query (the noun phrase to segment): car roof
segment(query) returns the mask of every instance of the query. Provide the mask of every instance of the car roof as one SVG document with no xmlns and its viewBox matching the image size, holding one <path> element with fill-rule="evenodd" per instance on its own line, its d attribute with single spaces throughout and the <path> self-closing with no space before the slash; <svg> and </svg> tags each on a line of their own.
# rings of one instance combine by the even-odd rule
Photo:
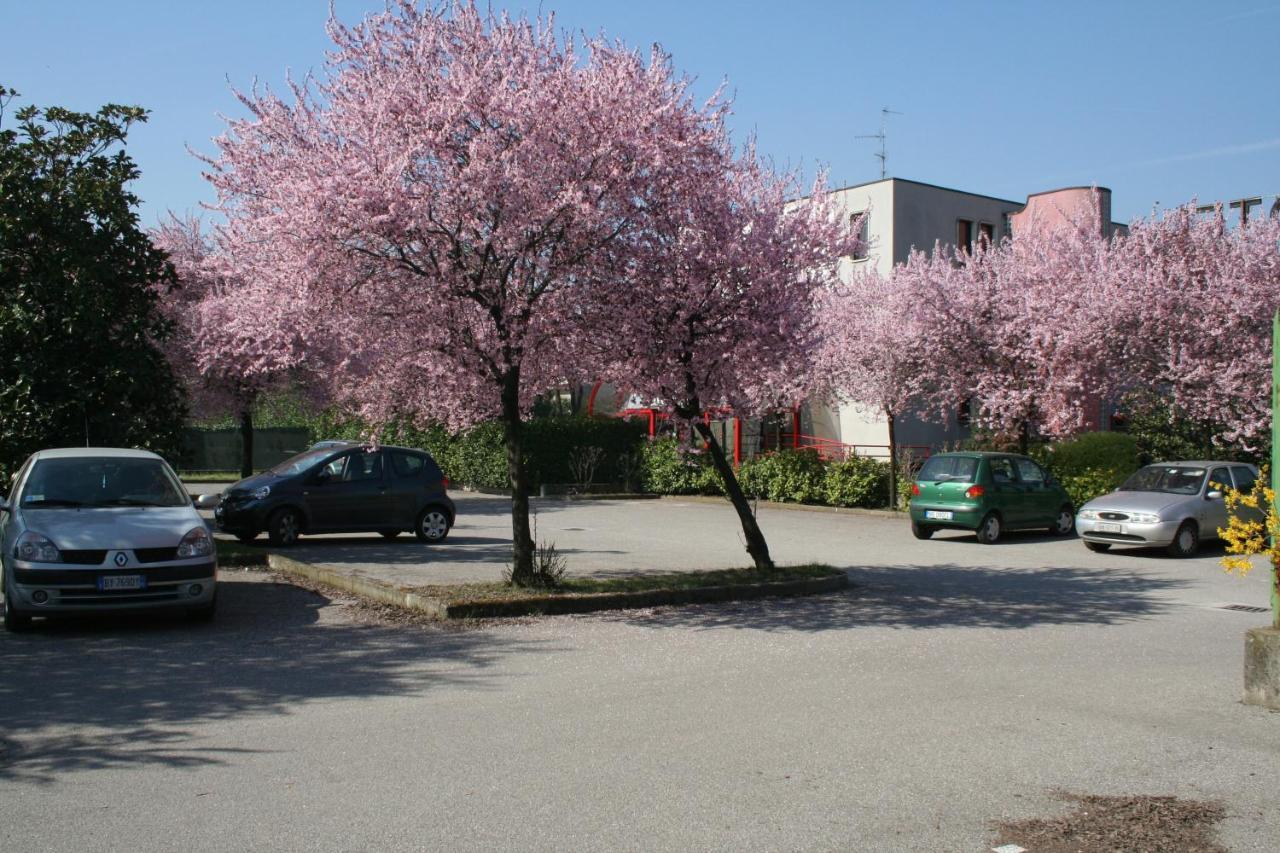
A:
<svg viewBox="0 0 1280 853">
<path fill-rule="evenodd" d="M 1003 457 L 1011 456 L 1029 458 L 1022 454 L 1014 452 L 988 451 L 950 451 L 933 454 L 928 458 L 947 457 L 961 457 L 980 458 Z"/>
<path fill-rule="evenodd" d="M 311 450 L 316 451 L 325 450 L 335 452 L 339 452 L 358 447 L 368 447 L 372 445 L 368 442 L 352 441 L 344 441 L 344 443 L 331 446 L 321 447 L 312 446 Z M 431 456 L 430 452 L 421 448 L 415 448 L 384 444 L 380 444 L 376 446 L 378 450 L 390 450 L 411 452 Z"/>
<path fill-rule="evenodd" d="M 1242 462 L 1234 462 L 1218 460 L 1173 460 L 1153 463 L 1146 467 L 1176 466 L 1199 467 L 1224 466 L 1231 466 L 1254 467 L 1250 463 Z"/>
<path fill-rule="evenodd" d="M 129 458 L 162 459 L 158 455 L 149 451 L 137 449 L 98 447 L 75 447 L 71 448 L 57 448 L 38 451 L 32 456 L 36 459 L 95 458 Z"/>
</svg>

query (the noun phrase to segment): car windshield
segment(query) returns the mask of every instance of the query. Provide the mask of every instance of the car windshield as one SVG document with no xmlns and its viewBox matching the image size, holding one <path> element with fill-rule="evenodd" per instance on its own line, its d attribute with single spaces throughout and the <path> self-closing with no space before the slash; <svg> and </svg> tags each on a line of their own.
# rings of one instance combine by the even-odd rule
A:
<svg viewBox="0 0 1280 853">
<path fill-rule="evenodd" d="M 63 508 L 117 506 L 151 506 L 166 507 L 189 506 L 192 500 L 165 463 L 158 459 L 118 457 L 75 457 L 37 460 L 26 480 L 19 502 L 23 508 Z"/>
<path fill-rule="evenodd" d="M 308 470 L 334 454 L 334 448 L 327 448 L 323 449 L 312 449 L 292 457 L 270 469 L 268 473 L 281 477 L 295 476 Z"/>
<path fill-rule="evenodd" d="M 957 481 L 972 482 L 976 476 L 978 461 L 977 457 L 951 456 L 935 456 L 927 459 L 917 476 L 917 480 L 926 481 Z"/>
<path fill-rule="evenodd" d="M 1131 475 L 1120 487 L 1120 491 L 1138 491 L 1190 495 L 1198 494 L 1204 482 L 1206 471 L 1205 467 L 1197 467 L 1162 465 L 1152 465 L 1143 468 Z"/>
</svg>

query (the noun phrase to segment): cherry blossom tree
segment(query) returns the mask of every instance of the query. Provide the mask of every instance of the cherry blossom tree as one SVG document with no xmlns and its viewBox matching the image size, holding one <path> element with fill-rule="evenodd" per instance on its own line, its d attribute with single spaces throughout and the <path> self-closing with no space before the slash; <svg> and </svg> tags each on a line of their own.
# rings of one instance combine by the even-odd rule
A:
<svg viewBox="0 0 1280 853">
<path fill-rule="evenodd" d="M 310 308 L 308 338 L 327 349 L 339 387 L 375 422 L 398 416 L 437 417 L 457 427 L 497 414 L 504 426 L 513 513 L 513 582 L 536 583 L 521 422 L 534 396 L 568 374 L 583 375 L 585 352 L 561 332 L 576 315 L 584 281 L 618 265 L 643 241 L 650 200 L 701 159 L 719 156 L 726 106 L 717 98 L 699 106 L 664 54 L 655 51 L 645 58 L 615 42 L 557 36 L 552 17 L 512 20 L 460 2 L 425 11 L 409 0 L 398 0 L 353 28 L 331 19 L 328 30 L 335 43 L 323 78 L 291 83 L 289 99 L 261 90 L 241 95 L 250 117 L 232 122 L 210 170 L 234 256 L 267 245 L 275 257 L 253 274 L 261 285 L 279 289 Z"/>
<path fill-rule="evenodd" d="M 931 366 L 923 363 L 919 355 L 924 343 L 921 337 L 924 327 L 918 318 L 921 310 L 920 277 L 899 266 L 887 279 L 873 271 L 856 271 L 848 280 L 823 294 L 818 313 L 822 342 L 815 367 L 820 396 L 837 401 L 857 403 L 885 416 L 888 430 L 890 469 L 890 506 L 897 506 L 898 455 L 895 426 L 897 418 L 917 408 L 917 398 L 930 378 Z"/>
<path fill-rule="evenodd" d="M 178 286 L 159 291 L 161 310 L 178 331 L 166 341 L 166 354 L 174 370 L 187 389 L 194 411 L 205 416 L 233 413 L 239 423 L 242 445 L 241 476 L 252 475 L 254 406 L 265 392 L 284 387 L 319 388 L 315 380 L 307 381 L 306 356 L 308 348 L 299 331 L 265 326 L 263 321 L 281 314 L 281 295 L 245 283 L 239 276 L 250 266 L 242 258 L 238 264 L 219 249 L 217 236 L 206 234 L 199 219 L 170 217 L 151 233 L 153 244 L 166 253 L 178 276 Z"/>
<path fill-rule="evenodd" d="M 1280 304 L 1280 220 L 1263 218 L 1229 230 L 1220 210 L 1208 216 L 1197 215 L 1193 204 L 1169 211 L 1161 217 L 1137 222 L 1113 250 L 1108 272 L 1117 292 L 1125 295 L 1131 307 L 1123 315 L 1126 369 L 1136 385 L 1163 392 L 1177 409 L 1193 420 L 1221 425 L 1216 441 L 1255 449 L 1267 441 L 1272 415 L 1269 395 L 1271 318 Z"/>
<path fill-rule="evenodd" d="M 1029 228 L 996 246 L 979 245 L 973 252 L 936 249 L 930 257 L 916 252 L 895 275 L 914 280 L 919 299 L 921 331 L 916 357 L 930 378 L 922 384 L 932 409 L 941 417 L 963 399 L 975 402 L 974 423 L 998 433 L 1016 437 L 1024 450 L 1032 431 L 1057 436 L 1082 430 L 1097 400 L 1112 395 L 1127 379 L 1121 369 L 1123 341 L 1114 334 L 1131 305 L 1109 272 L 1109 242 L 1095 216 L 1086 215 L 1055 227 Z"/>
<path fill-rule="evenodd" d="M 702 416 L 706 407 L 729 407 L 738 417 L 792 405 L 805 394 L 819 340 L 814 308 L 820 290 L 834 282 L 840 256 L 853 254 L 858 245 L 856 233 L 840 223 L 819 182 L 809 199 L 788 203 L 796 194 L 794 179 L 775 176 L 758 161 L 752 148 L 735 160 L 726 140 L 720 140 L 720 155 L 680 174 L 652 204 L 646 243 L 627 268 L 623 286 L 607 281 L 597 287 L 593 310 L 614 318 L 605 356 L 613 356 L 612 372 L 634 392 L 665 406 L 699 433 L 742 524 L 747 550 L 761 572 L 774 568 L 767 543 L 715 435 Z"/>
</svg>

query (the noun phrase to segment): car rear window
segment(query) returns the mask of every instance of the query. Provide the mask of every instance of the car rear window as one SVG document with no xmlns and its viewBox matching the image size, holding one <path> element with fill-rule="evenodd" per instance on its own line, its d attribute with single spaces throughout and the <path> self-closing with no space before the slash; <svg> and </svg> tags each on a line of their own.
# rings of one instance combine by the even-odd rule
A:
<svg viewBox="0 0 1280 853">
<path fill-rule="evenodd" d="M 959 480 L 969 482 L 973 481 L 976 477 L 978 462 L 978 458 L 974 457 L 950 456 L 935 456 L 926 460 L 917 477 L 918 480 L 927 481 Z"/>
<path fill-rule="evenodd" d="M 431 480 L 438 480 L 442 478 L 442 474 L 438 466 L 431 457 L 421 454 L 392 451 L 391 455 L 393 470 L 398 478 L 425 478 Z"/>
<path fill-rule="evenodd" d="M 400 478 L 410 478 L 419 476 L 422 472 L 424 461 L 422 457 L 412 454 L 397 452 L 392 452 L 391 456 L 396 476 Z"/>
</svg>

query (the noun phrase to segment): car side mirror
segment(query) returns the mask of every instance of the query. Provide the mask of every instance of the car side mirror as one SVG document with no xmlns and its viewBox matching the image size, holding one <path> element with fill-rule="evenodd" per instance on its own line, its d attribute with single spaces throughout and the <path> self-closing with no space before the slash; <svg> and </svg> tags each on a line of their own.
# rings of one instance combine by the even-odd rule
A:
<svg viewBox="0 0 1280 853">
<path fill-rule="evenodd" d="M 220 501 L 220 496 L 216 494 L 206 494 L 197 496 L 193 498 L 193 505 L 198 509 L 211 509 L 216 507 Z"/>
<path fill-rule="evenodd" d="M 331 473 L 326 469 L 321 469 L 312 477 L 312 482 L 317 485 L 322 485 L 331 479 Z"/>
<path fill-rule="evenodd" d="M 1218 500 L 1223 498 L 1223 492 L 1218 490 L 1212 490 L 1206 493 L 1206 500 Z"/>
<path fill-rule="evenodd" d="M 11 508 L 6 499 L 0 498 L 0 512 L 10 512 Z"/>
</svg>

